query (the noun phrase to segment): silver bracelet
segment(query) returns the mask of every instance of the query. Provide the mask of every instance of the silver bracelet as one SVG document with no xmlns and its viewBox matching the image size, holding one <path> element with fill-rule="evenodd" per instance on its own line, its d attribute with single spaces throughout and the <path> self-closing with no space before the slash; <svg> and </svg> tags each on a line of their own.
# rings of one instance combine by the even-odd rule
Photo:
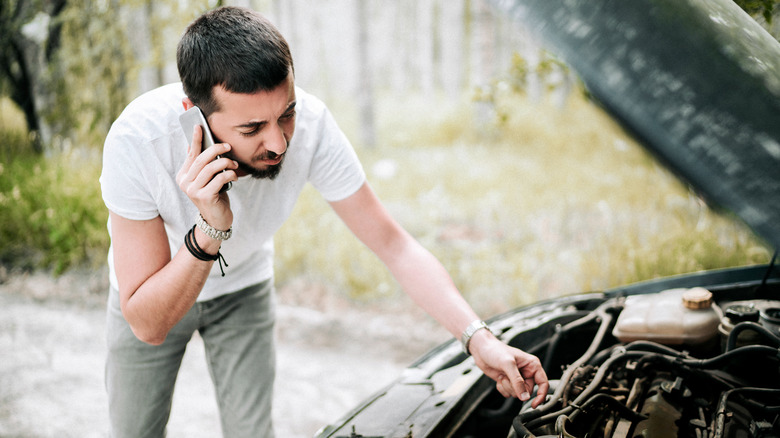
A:
<svg viewBox="0 0 780 438">
<path fill-rule="evenodd" d="M 226 231 L 218 230 L 213 227 L 207 223 L 200 213 L 196 222 L 198 227 L 208 236 L 214 239 L 222 241 L 228 240 L 232 235 L 232 227 Z"/>
<path fill-rule="evenodd" d="M 463 350 L 466 355 L 471 355 L 469 349 L 469 345 L 472 337 L 478 330 L 482 329 L 486 329 L 492 333 L 492 331 L 484 321 L 480 320 L 476 320 L 471 323 L 467 327 L 462 334 L 461 339 Z"/>
</svg>

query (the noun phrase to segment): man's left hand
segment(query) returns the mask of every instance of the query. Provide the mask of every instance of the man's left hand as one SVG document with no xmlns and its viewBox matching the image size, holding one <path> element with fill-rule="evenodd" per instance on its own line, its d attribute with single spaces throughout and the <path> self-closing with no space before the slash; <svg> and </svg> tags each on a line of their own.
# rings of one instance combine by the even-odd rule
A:
<svg viewBox="0 0 780 438">
<path fill-rule="evenodd" d="M 507 345 L 500 341 L 487 330 L 479 330 L 473 336 L 469 346 L 472 354 L 478 367 L 489 377 L 496 381 L 497 390 L 505 397 L 516 397 L 523 401 L 528 401 L 535 385 L 539 387 L 537 394 L 531 406 L 536 409 L 545 399 L 549 388 L 549 382 L 538 358 L 521 350 Z"/>
</svg>

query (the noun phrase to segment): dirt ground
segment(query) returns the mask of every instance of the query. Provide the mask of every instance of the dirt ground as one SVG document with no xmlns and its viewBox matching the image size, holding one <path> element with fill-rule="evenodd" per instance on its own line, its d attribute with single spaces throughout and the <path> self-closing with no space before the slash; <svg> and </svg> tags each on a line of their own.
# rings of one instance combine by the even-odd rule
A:
<svg viewBox="0 0 780 438">
<path fill-rule="evenodd" d="M 107 437 L 107 409 L 103 381 L 106 273 L 102 271 L 72 273 L 56 278 L 43 274 L 0 275 L 0 437 Z M 396 299 L 389 303 L 355 303 L 328 292 L 322 286 L 300 281 L 279 288 L 277 329 L 278 349 L 278 369 L 274 400 L 274 420 L 277 436 L 281 438 L 311 437 L 320 427 L 336 420 L 362 400 L 391 382 L 403 368 L 431 347 L 450 338 L 447 333 L 405 299 Z M 202 343 L 196 336 L 190 343 L 179 375 L 168 432 L 169 438 L 221 437 L 216 404 L 205 363 Z"/>
</svg>

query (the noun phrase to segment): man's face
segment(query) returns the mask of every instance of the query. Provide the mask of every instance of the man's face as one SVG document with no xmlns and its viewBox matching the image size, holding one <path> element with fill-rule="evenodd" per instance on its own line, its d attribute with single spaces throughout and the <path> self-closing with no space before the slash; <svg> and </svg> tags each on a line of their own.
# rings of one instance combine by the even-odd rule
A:
<svg viewBox="0 0 780 438">
<path fill-rule="evenodd" d="M 214 96 L 219 104 L 220 110 L 211 114 L 208 118 L 209 125 L 216 141 L 231 144 L 232 150 L 227 156 L 239 163 L 238 176 L 251 175 L 256 178 L 273 178 L 279 173 L 289 142 L 293 135 L 295 127 L 295 110 L 296 100 L 293 77 L 289 75 L 287 79 L 274 89 L 251 94 L 231 93 L 220 86 L 214 87 Z"/>
</svg>

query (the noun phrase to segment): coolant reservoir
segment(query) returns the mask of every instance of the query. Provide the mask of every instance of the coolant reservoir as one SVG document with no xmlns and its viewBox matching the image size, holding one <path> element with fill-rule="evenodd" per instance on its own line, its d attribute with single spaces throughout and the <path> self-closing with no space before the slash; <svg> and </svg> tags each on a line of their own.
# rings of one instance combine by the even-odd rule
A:
<svg viewBox="0 0 780 438">
<path fill-rule="evenodd" d="M 703 344 L 715 337 L 720 320 L 712 305 L 712 293 L 705 289 L 699 287 L 689 289 L 685 288 L 671 289 L 654 294 L 629 296 L 613 330 L 613 335 L 624 343 L 639 340 L 645 340 L 670 345 L 688 344 L 693 345 Z"/>
</svg>

